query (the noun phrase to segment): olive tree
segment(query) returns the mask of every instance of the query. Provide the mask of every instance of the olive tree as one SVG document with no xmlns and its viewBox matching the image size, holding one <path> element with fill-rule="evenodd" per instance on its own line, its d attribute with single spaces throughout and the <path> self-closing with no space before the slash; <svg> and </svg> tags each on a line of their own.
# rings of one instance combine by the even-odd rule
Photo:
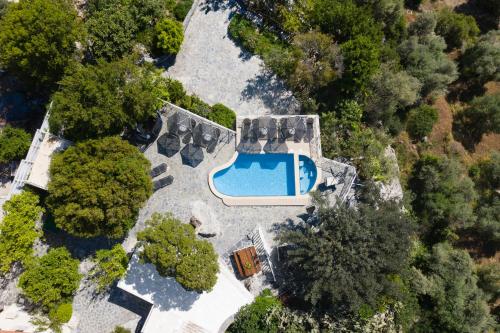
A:
<svg viewBox="0 0 500 333">
<path fill-rule="evenodd" d="M 462 47 L 465 44 L 469 44 L 473 42 L 475 38 L 479 35 L 480 31 L 473 16 L 466 15 L 454 12 L 449 9 L 444 9 L 438 13 L 437 19 L 436 33 L 444 37 L 449 49 Z"/>
<path fill-rule="evenodd" d="M 159 274 L 165 277 L 170 276 L 175 278 L 185 289 L 200 292 L 212 290 L 217 280 L 217 274 L 219 270 L 217 255 L 213 248 L 212 244 L 205 240 L 197 240 L 194 229 L 190 224 L 185 224 L 174 218 L 169 214 L 166 215 L 154 214 L 151 219 L 147 222 L 147 228 L 139 233 L 137 238 L 142 243 L 143 247 L 140 257 L 144 262 L 151 263 L 155 266 Z"/>
<path fill-rule="evenodd" d="M 466 50 L 461 59 L 461 66 L 463 75 L 468 79 L 473 80 L 482 85 L 488 81 L 492 80 L 496 81 L 500 81 L 500 30 L 493 30 L 481 36 L 476 44 Z"/>
<path fill-rule="evenodd" d="M 407 130 L 411 137 L 419 140 L 430 134 L 434 125 L 437 121 L 439 116 L 438 111 L 434 108 L 425 104 L 411 110 L 408 115 L 407 126 Z"/>
<path fill-rule="evenodd" d="M 134 147 L 117 137 L 109 137 L 102 139 L 82 142 L 53 157 L 50 167 L 50 180 L 48 187 L 47 205 L 54 218 L 56 226 L 75 236 L 84 237 L 91 237 L 102 236 L 115 239 L 124 237 L 126 233 L 134 224 L 139 210 L 152 192 L 151 180 L 149 176 L 150 162 Z"/>
</svg>

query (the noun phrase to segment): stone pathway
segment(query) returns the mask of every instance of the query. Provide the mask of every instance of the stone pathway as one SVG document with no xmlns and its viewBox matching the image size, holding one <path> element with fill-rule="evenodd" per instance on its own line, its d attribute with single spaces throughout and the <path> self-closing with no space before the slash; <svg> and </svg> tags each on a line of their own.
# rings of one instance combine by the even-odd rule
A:
<svg viewBox="0 0 500 333">
<path fill-rule="evenodd" d="M 251 114 L 288 114 L 297 113 L 298 105 L 292 95 L 277 78 L 264 69 L 262 60 L 243 51 L 228 36 L 227 31 L 231 16 L 237 11 L 234 1 L 208 0 L 202 0 L 195 11 L 189 23 L 181 50 L 177 56 L 174 65 L 168 69 L 165 75 L 173 77 L 181 81 L 189 92 L 197 95 L 210 104 L 222 103 L 233 109 L 237 114 L 243 116 Z"/>
</svg>

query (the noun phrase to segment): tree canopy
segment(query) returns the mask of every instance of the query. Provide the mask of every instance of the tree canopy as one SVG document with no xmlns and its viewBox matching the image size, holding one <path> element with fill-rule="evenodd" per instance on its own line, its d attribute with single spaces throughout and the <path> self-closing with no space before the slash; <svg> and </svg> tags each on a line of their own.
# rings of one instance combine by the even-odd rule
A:
<svg viewBox="0 0 500 333">
<path fill-rule="evenodd" d="M 166 54 L 177 54 L 179 51 L 184 38 L 184 33 L 182 24 L 176 21 L 169 19 L 163 19 L 157 23 L 155 27 L 156 37 L 156 47 L 161 51 Z"/>
<path fill-rule="evenodd" d="M 483 84 L 490 80 L 500 81 L 500 30 L 493 30 L 480 37 L 477 43 L 467 49 L 461 58 L 462 72 L 466 78 L 476 80 L 479 84 Z"/>
<path fill-rule="evenodd" d="M 473 16 L 466 15 L 454 12 L 449 9 L 444 9 L 438 13 L 437 19 L 436 33 L 444 37 L 449 49 L 462 47 L 463 45 L 472 43 L 479 34 L 480 31 Z"/>
<path fill-rule="evenodd" d="M 81 276 L 78 272 L 79 261 L 72 258 L 69 252 L 64 247 L 51 249 L 46 255 L 35 259 L 27 266 L 26 271 L 20 276 L 19 285 L 25 295 L 31 299 L 34 303 L 39 304 L 46 310 L 51 310 L 60 304 L 71 300 L 72 296 L 78 288 Z"/>
<path fill-rule="evenodd" d="M 116 281 L 125 275 L 128 265 L 128 259 L 127 254 L 121 244 L 117 244 L 112 248 L 108 250 L 104 249 L 97 251 L 94 259 L 95 265 L 90 274 L 92 280 L 96 282 L 98 291 L 100 292 L 105 290 L 111 286 Z"/>
<path fill-rule="evenodd" d="M 421 158 L 416 164 L 412 175 L 409 181 L 410 188 L 415 193 L 415 197 L 413 201 L 413 209 L 419 217 L 424 228 L 428 231 L 431 242 L 446 239 L 450 234 L 458 229 L 467 227 L 472 225 L 475 220 L 473 212 L 473 205 L 474 201 L 477 197 L 472 180 L 466 174 L 462 166 L 455 159 L 442 158 L 426 155 Z"/>
<path fill-rule="evenodd" d="M 8 9 L 0 21 L 0 65 L 5 69 L 36 88 L 46 91 L 52 89 L 56 83 L 62 76 L 67 65 L 72 61 L 76 48 L 76 43 L 81 34 L 81 30 L 75 9 L 69 0 L 22 0 L 17 3 L 10 4 Z"/>
<path fill-rule="evenodd" d="M 7 273 L 14 262 L 22 262 L 23 264 L 30 259 L 33 253 L 33 246 L 36 240 L 41 236 L 41 232 L 37 227 L 36 223 L 44 209 L 39 206 L 39 197 L 30 191 L 25 191 L 20 194 L 15 195 L 3 205 L 4 216 L 0 224 L 0 273 Z"/>
<path fill-rule="evenodd" d="M 362 308 L 370 308 L 374 310 L 380 305 L 383 299 L 397 298 L 398 286 L 395 279 L 406 267 L 412 228 L 411 221 L 400 209 L 397 204 L 390 202 L 379 202 L 377 209 L 370 204 L 362 204 L 356 209 L 343 206 L 334 208 L 322 208 L 319 212 L 318 227 L 313 228 L 309 226 L 296 230 L 284 231 L 280 238 L 280 243 L 290 245 L 285 266 L 290 270 L 291 283 L 296 293 L 315 306 L 318 311 L 340 314 L 352 313 L 357 314 Z"/>
<path fill-rule="evenodd" d="M 413 283 L 421 304 L 421 315 L 414 328 L 416 332 L 458 332 L 463 333 L 484 332 L 486 328 L 490 327 L 491 319 L 484 294 L 477 286 L 478 279 L 474 272 L 473 263 L 468 253 L 462 250 L 453 249 L 449 244 L 442 243 L 434 246 L 431 253 L 425 256 L 422 264 L 418 265 Z"/>
<path fill-rule="evenodd" d="M 411 137 L 415 139 L 421 139 L 430 134 L 434 125 L 437 121 L 439 116 L 438 111 L 434 108 L 428 105 L 424 104 L 420 106 L 411 110 L 408 115 L 407 125 L 407 129 Z"/>
<path fill-rule="evenodd" d="M 28 151 L 31 144 L 31 135 L 24 130 L 20 128 L 10 127 L 12 126 L 5 126 L 0 133 L 0 164 L 4 163 L 8 163 L 14 161 L 23 159 L 26 155 Z"/>
<path fill-rule="evenodd" d="M 158 98 L 164 96 L 164 81 L 153 68 L 136 66 L 131 59 L 124 59 L 113 62 L 99 62 L 95 65 L 77 65 L 60 81 L 60 89 L 53 96 L 53 102 L 49 123 L 51 131 L 62 135 L 66 138 L 74 141 L 97 138 L 122 133 L 125 127 L 135 127 L 137 123 L 147 120 L 161 106 L 161 102 Z"/>
<path fill-rule="evenodd" d="M 155 266 L 159 274 L 166 277 L 169 276 L 174 277 L 185 289 L 200 292 L 212 290 L 217 280 L 217 274 L 219 270 L 217 255 L 213 248 L 212 244 L 207 241 L 196 239 L 194 229 L 191 225 L 183 223 L 169 215 L 153 214 L 152 218 L 147 223 L 147 228 L 139 233 L 137 239 L 143 243 L 143 249 L 140 255 L 142 260 Z"/>
<path fill-rule="evenodd" d="M 56 226 L 75 236 L 84 237 L 104 236 L 110 238 L 121 238 L 134 225 L 137 213 L 152 192 L 151 180 L 149 176 L 150 162 L 134 147 L 117 137 L 109 137 L 98 140 L 91 140 L 80 143 L 53 157 L 50 168 L 50 181 L 48 187 L 47 205 L 54 218 Z"/>
</svg>

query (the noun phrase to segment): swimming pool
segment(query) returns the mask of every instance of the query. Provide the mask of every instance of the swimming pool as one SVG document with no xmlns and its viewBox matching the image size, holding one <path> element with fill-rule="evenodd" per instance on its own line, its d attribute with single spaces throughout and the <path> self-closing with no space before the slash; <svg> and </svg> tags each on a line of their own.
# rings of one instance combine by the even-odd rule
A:
<svg viewBox="0 0 500 333">
<path fill-rule="evenodd" d="M 234 197 L 288 196 L 296 196 L 294 158 L 294 154 L 239 154 L 233 164 L 226 168 L 217 172 L 213 176 L 213 185 L 218 192 L 224 195 Z M 310 191 L 316 182 L 317 172 L 314 162 L 306 156 L 299 155 L 299 172 L 300 194 L 305 194 Z"/>
</svg>

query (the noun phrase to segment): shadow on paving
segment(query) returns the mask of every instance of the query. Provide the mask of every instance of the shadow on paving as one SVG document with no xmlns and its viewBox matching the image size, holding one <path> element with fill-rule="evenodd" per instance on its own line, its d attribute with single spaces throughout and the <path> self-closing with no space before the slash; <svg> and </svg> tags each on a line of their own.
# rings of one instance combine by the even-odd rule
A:
<svg viewBox="0 0 500 333">
<path fill-rule="evenodd" d="M 201 7 L 204 12 L 207 13 L 211 11 L 215 11 L 224 10 L 238 6 L 238 2 L 234 0 L 206 0 L 204 1 L 202 0 Z"/>
<path fill-rule="evenodd" d="M 274 109 L 277 114 L 290 114 L 295 113 L 298 108 L 297 102 L 291 93 L 287 93 L 284 84 L 278 80 L 276 76 L 270 71 L 267 70 L 263 73 L 259 74 L 250 80 L 242 93 L 242 97 L 247 100 L 257 97 L 262 100 L 266 107 Z"/>
<path fill-rule="evenodd" d="M 149 303 L 116 287 L 115 286 L 112 290 L 108 299 L 109 302 L 115 304 L 132 312 L 141 317 L 138 323 L 136 328 L 135 333 L 140 333 L 146 320 L 148 315 L 151 310 L 152 305 Z"/>
</svg>

